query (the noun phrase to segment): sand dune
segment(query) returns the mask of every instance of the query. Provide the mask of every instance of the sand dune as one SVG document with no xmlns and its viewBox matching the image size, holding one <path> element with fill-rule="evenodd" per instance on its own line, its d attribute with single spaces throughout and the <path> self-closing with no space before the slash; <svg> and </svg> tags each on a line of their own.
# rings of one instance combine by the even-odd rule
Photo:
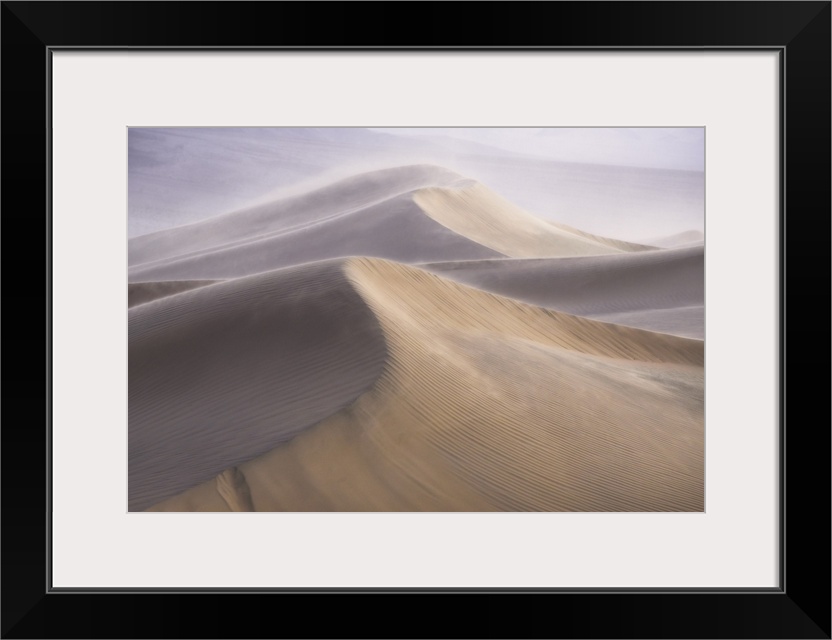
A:
<svg viewBox="0 0 832 640">
<path fill-rule="evenodd" d="M 131 239 L 129 244 L 130 282 L 236 278 L 312 261 L 355 256 L 379 257 L 407 263 L 504 257 L 540 257 L 597 255 L 648 250 L 646 246 L 600 237 L 534 217 L 480 184 L 442 168 L 428 165 L 414 165 L 361 174 L 300 196 Z"/>
<path fill-rule="evenodd" d="M 426 269 L 455 281 L 531 304 L 570 313 L 657 331 L 667 331 L 694 338 L 702 338 L 704 333 L 704 247 L 648 251 L 601 256 L 541 259 L 507 259 L 460 261 L 419 265 Z"/>
<path fill-rule="evenodd" d="M 602 236 L 533 215 L 477 181 L 434 165 L 408 165 L 363 173 L 301 193 L 129 240 L 129 510 L 185 511 L 701 511 L 704 506 L 704 247 L 693 231 L 641 245 Z M 684 191 L 696 181 L 681 172 L 665 172 L 661 192 Z M 649 186 L 645 172 L 626 170 L 621 175 L 645 178 L 630 196 L 635 203 Z M 613 169 L 584 171 L 582 190 Z M 253 142 L 233 132 L 225 134 L 249 150 Z M 260 175 L 232 195 L 267 183 Z M 149 185 L 165 178 L 155 169 Z"/>
<path fill-rule="evenodd" d="M 654 236 L 675 234 L 680 229 L 701 228 L 705 202 L 703 173 L 694 171 L 660 170 L 570 162 L 561 162 L 506 158 L 491 160 L 477 158 L 470 161 L 460 159 L 451 165 L 458 171 L 488 186 L 513 203 L 541 218 L 567 224 L 595 234 L 654 245 L 643 240 Z"/>
<path fill-rule="evenodd" d="M 173 457 L 157 442 L 174 428 L 190 456 L 207 455 L 193 450 L 194 443 L 235 435 L 230 445 L 239 449 L 218 469 L 221 456 L 208 452 L 212 464 L 194 463 L 205 482 L 153 506 L 152 510 L 425 511 L 547 510 L 552 511 L 698 511 L 703 509 L 703 342 L 593 321 L 528 305 L 453 282 L 421 269 L 381 260 L 364 258 L 301 267 L 191 291 L 131 311 L 153 310 L 153 318 L 136 319 L 136 335 L 131 334 L 131 438 L 136 424 L 145 455 L 145 470 Z M 287 417 L 270 415 L 270 399 L 311 388 L 320 400 L 337 389 L 346 406 L 328 399 L 328 412 L 313 425 L 296 423 L 296 437 L 260 455 L 249 445 L 252 437 L 265 446 L 274 429 L 281 430 Z M 177 382 L 176 362 L 189 369 L 205 355 L 204 343 L 220 335 L 220 329 L 231 333 L 222 343 L 223 355 L 202 382 L 168 392 L 168 403 L 142 404 L 143 394 Z M 337 361 L 311 365 L 293 345 L 303 341 L 307 350 L 335 330 L 361 333 L 318 352 Z M 251 398 L 251 415 L 224 415 L 222 403 L 203 409 L 213 394 Z M 159 369 L 157 359 L 164 359 L 170 380 L 149 379 L 136 389 L 140 421 L 133 423 L 134 350 L 136 375 Z M 131 497 L 134 480 L 145 483 L 134 499 L 138 506 L 162 491 L 146 477 L 131 475 Z M 256 369 L 240 379 L 232 364 L 245 362 Z M 199 420 L 170 414 L 199 408 Z M 251 326 L 238 331 L 236 323 L 246 318 Z M 280 301 L 292 291 L 294 306 Z M 244 434 L 237 430 L 244 424 L 254 425 Z M 207 426 L 217 438 L 202 437 Z M 280 357 L 274 339 L 288 353 Z M 343 301 L 333 314 L 333 298 Z M 349 393 L 340 390 L 351 380 Z"/>
<path fill-rule="evenodd" d="M 694 305 L 673 308 L 640 310 L 602 314 L 592 314 L 591 317 L 602 321 L 664 333 L 698 339 L 704 339 L 704 305 Z"/>
<path fill-rule="evenodd" d="M 458 175 L 438 167 L 420 165 L 366 173 L 304 195 L 182 227 L 135 238 L 130 241 L 130 264 L 129 277 L 131 281 L 208 279 L 229 279 L 317 260 L 362 255 L 393 259 L 404 262 L 497 257 L 501 254 L 453 231 L 429 218 L 413 201 L 413 193 L 423 184 L 456 184 L 465 181 Z"/>
<path fill-rule="evenodd" d="M 668 248 L 677 248 L 689 246 L 698 246 L 704 244 L 704 235 L 701 231 L 695 230 L 690 230 L 682 232 L 650 239 L 646 242 L 657 247 Z"/>
<path fill-rule="evenodd" d="M 129 184 L 129 235 L 133 237 L 182 224 L 191 223 L 246 206 L 277 191 L 285 193 L 300 186 L 351 173 L 394 166 L 406 162 L 428 162 L 446 165 L 448 156 L 427 142 L 356 128 L 338 129 L 328 128 L 132 128 L 128 130 L 129 163 L 131 170 Z M 500 152 L 486 147 L 474 148 L 466 147 L 484 153 Z"/>
<path fill-rule="evenodd" d="M 451 188 L 436 187 L 421 189 L 415 193 L 414 200 L 432 219 L 462 235 L 507 256 L 516 257 L 545 257 L 607 254 L 628 251 L 645 250 L 649 247 L 608 239 L 581 232 L 565 225 L 551 223 L 534 216 L 501 197 L 483 185 L 474 183 L 466 186 Z"/>
<path fill-rule="evenodd" d="M 299 264 L 329 259 L 363 255 L 413 262 L 454 259 L 469 259 L 499 257 L 498 253 L 451 231 L 422 214 L 409 195 L 392 198 L 380 204 L 348 213 L 320 224 L 311 225 L 247 242 L 134 267 L 129 270 L 130 281 L 208 279 L 225 279 L 241 277 Z"/>
<path fill-rule="evenodd" d="M 339 261 L 279 271 L 195 289 L 132 308 L 129 313 L 129 508 L 139 510 L 215 476 L 229 467 L 267 451 L 352 402 L 378 378 L 385 363 L 386 347 L 377 319 L 351 285 Z"/>
<path fill-rule="evenodd" d="M 129 264 L 133 266 L 247 243 L 276 234 L 300 230 L 358 210 L 366 209 L 425 186 L 443 185 L 448 186 L 463 180 L 461 176 L 445 168 L 429 165 L 411 165 L 359 174 L 302 194 L 214 217 L 198 222 L 156 232 L 130 239 L 128 248 Z"/>
</svg>

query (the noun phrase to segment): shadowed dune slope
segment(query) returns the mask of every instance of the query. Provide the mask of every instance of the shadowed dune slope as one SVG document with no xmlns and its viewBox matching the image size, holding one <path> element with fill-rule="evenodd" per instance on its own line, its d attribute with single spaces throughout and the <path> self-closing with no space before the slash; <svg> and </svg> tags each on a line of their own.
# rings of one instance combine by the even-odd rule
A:
<svg viewBox="0 0 832 640">
<path fill-rule="evenodd" d="M 507 256 L 523 258 L 586 255 L 594 255 L 645 250 L 649 247 L 591 235 L 566 226 L 541 219 L 523 210 L 481 184 L 474 183 L 454 188 L 437 187 L 421 189 L 415 193 L 414 200 L 429 217 L 458 233 Z"/>
<path fill-rule="evenodd" d="M 365 391 L 380 375 L 387 353 L 378 320 L 350 283 L 339 260 L 277 271 L 187 291 L 129 310 L 129 509 L 138 511 L 214 476 L 222 470 L 270 450 L 303 429 L 337 412 Z"/>
<path fill-rule="evenodd" d="M 480 260 L 425 264 L 421 267 L 455 281 L 531 304 L 612 322 L 619 318 L 621 323 L 657 331 L 672 327 L 687 337 L 702 338 L 704 329 L 704 247 L 699 247 L 571 258 Z M 672 316 L 676 321 L 667 323 Z"/>
<path fill-rule="evenodd" d="M 212 284 L 217 281 L 209 280 L 194 280 L 190 281 L 141 282 L 128 284 L 128 307 L 130 308 L 192 289 L 198 288 Z"/>
<path fill-rule="evenodd" d="M 703 507 L 703 342 L 612 325 L 528 305 L 461 285 L 414 267 L 364 258 L 346 261 L 345 274 L 377 317 L 387 344 L 388 359 L 381 376 L 355 402 L 273 450 L 154 506 L 153 510 L 237 510 L 242 505 L 265 511 L 524 511 L 701 511 Z"/>
</svg>

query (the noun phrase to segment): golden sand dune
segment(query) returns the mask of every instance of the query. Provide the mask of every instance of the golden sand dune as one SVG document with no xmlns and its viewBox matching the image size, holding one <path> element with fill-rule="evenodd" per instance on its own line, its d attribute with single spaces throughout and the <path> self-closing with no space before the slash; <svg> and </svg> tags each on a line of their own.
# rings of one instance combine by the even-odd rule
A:
<svg viewBox="0 0 832 640">
<path fill-rule="evenodd" d="M 129 509 L 142 509 L 210 478 L 227 468 L 265 452 L 351 403 L 377 380 L 386 361 L 386 346 L 378 320 L 351 284 L 339 261 L 288 269 L 193 289 L 135 307 L 129 310 Z"/>
<path fill-rule="evenodd" d="M 506 256 L 524 258 L 587 255 L 594 255 L 645 250 L 649 247 L 592 235 L 567 226 L 546 221 L 523 210 L 481 184 L 473 183 L 466 186 L 424 188 L 415 192 L 414 200 L 429 217 L 459 234 L 473 240 Z"/>
<path fill-rule="evenodd" d="M 131 335 L 131 409 L 133 404 L 133 350 L 136 346 L 137 371 L 154 366 L 153 358 L 171 358 L 169 381 L 151 380 L 154 391 L 176 381 L 176 358 L 163 350 L 178 348 L 168 338 L 187 339 L 194 322 L 208 322 L 193 340 L 214 344 L 221 333 L 205 312 L 228 319 L 257 318 L 239 334 L 249 337 L 222 346 L 210 370 L 215 375 L 209 388 L 197 384 L 199 402 L 220 393 L 226 402 L 236 393 L 242 404 L 267 397 L 292 398 L 291 391 L 339 389 L 358 372 L 371 384 L 342 409 L 331 404 L 329 415 L 259 456 L 250 450 L 247 462 L 231 458 L 202 483 L 154 506 L 151 510 L 396 511 L 701 511 L 704 505 L 703 342 L 598 322 L 532 306 L 452 282 L 421 269 L 381 260 L 364 258 L 288 270 L 297 281 L 320 292 L 313 302 L 295 307 L 299 321 L 287 325 L 285 305 L 274 302 L 287 294 L 286 273 L 280 272 L 188 292 L 166 299 L 183 309 L 170 318 L 159 312 L 166 300 L 133 310 L 154 309 L 157 336 Z M 203 420 L 211 416 L 216 430 L 246 441 L 252 434 L 235 433 L 241 417 L 217 404 L 206 410 L 175 392 L 177 403 L 149 408 L 155 419 L 142 421 L 139 429 L 153 429 L 152 443 L 177 424 L 188 423 L 185 448 L 202 438 Z M 267 339 L 282 337 L 289 346 L 311 335 L 306 326 L 339 317 L 329 331 L 360 325 L 362 338 L 337 345 L 337 372 L 308 358 L 277 357 Z M 261 353 L 247 353 L 248 366 L 256 369 L 240 379 L 232 364 L 241 350 L 256 348 Z M 275 360 L 290 363 L 293 388 L 280 390 L 274 384 L 290 374 L 274 374 Z M 258 407 L 258 430 L 281 429 L 281 420 Z M 183 312 L 208 291 L 224 295 L 206 297 L 198 314 Z M 203 358 L 198 344 L 190 344 L 190 360 Z M 160 430 L 154 420 L 179 412 Z M 373 364 L 356 367 L 347 363 L 350 356 Z M 149 356 L 140 340 L 160 346 Z M 188 412 L 199 411 L 199 420 L 190 420 Z M 345 322 L 345 312 L 361 318 Z M 330 371 L 328 382 L 316 377 Z M 385 348 L 374 347 L 380 336 Z M 334 348 L 320 349 L 322 357 Z"/>
</svg>

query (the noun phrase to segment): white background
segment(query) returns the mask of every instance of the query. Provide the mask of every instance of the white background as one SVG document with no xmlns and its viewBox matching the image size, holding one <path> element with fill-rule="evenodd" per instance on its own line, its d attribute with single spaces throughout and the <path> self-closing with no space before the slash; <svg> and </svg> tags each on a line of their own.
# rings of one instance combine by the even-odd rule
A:
<svg viewBox="0 0 832 640">
<path fill-rule="evenodd" d="M 53 64 L 53 366 L 54 397 L 53 586 L 363 586 L 756 587 L 777 585 L 777 194 L 777 58 L 772 53 L 354 53 L 130 53 L 57 52 Z M 127 126 L 706 126 L 706 514 L 130 514 L 126 513 L 127 383 L 126 258 Z"/>
</svg>

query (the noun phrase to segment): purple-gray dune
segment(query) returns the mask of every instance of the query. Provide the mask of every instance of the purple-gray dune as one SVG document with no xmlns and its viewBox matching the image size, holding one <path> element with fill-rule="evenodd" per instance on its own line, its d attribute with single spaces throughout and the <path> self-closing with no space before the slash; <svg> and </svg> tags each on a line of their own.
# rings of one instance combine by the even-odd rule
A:
<svg viewBox="0 0 832 640">
<path fill-rule="evenodd" d="M 271 449 L 347 405 L 370 386 L 381 373 L 387 353 L 377 319 L 346 278 L 341 261 L 331 261 L 268 273 L 190 290 L 129 310 L 129 509 L 138 511 L 210 478 L 227 468 Z"/>
</svg>

